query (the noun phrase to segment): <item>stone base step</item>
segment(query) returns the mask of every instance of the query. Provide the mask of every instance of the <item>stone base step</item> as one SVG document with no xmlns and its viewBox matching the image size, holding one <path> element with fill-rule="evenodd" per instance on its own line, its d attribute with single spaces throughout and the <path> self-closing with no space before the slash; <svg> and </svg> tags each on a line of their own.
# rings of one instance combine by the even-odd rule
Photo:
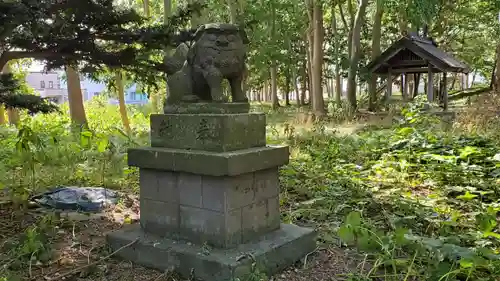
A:
<svg viewBox="0 0 500 281">
<path fill-rule="evenodd" d="M 267 274 L 268 276 L 279 272 L 297 261 L 315 249 L 316 245 L 314 230 L 293 225 L 282 224 L 280 229 L 262 236 L 261 240 L 251 243 L 243 244 L 231 249 L 211 249 L 206 246 L 168 239 L 158 237 L 144 232 L 138 224 L 134 224 L 107 235 L 107 241 L 112 250 L 116 250 L 138 239 L 138 241 L 118 252 L 116 257 L 150 268 L 162 271 L 169 270 L 174 270 L 186 279 L 193 273 L 197 279 L 205 281 L 228 281 L 247 276 L 251 272 L 252 264 L 255 260 L 258 269 Z"/>
</svg>

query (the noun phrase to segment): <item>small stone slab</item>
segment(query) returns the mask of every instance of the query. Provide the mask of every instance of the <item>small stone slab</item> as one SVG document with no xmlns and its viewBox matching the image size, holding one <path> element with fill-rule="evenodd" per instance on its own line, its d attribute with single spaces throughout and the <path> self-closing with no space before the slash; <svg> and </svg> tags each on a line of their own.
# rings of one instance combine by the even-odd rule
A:
<svg viewBox="0 0 500 281">
<path fill-rule="evenodd" d="M 138 239 L 135 243 L 117 252 L 115 257 L 135 263 L 145 267 L 164 271 L 173 269 L 183 277 L 188 278 L 192 272 L 196 278 L 205 281 L 232 281 L 238 278 L 244 279 L 251 271 L 253 261 L 252 257 L 254 258 L 258 268 L 270 276 L 279 272 L 296 262 L 316 248 L 315 231 L 310 229 L 287 224 L 282 224 L 280 229 L 265 235 L 259 241 L 240 245 L 232 249 L 211 249 L 206 246 L 168 239 L 145 233 L 138 224 L 133 224 L 107 235 L 107 241 L 112 250 L 116 250 Z"/>
<path fill-rule="evenodd" d="M 266 122 L 265 114 L 261 113 L 229 114 L 211 114 L 201 113 L 199 114 L 155 114 L 150 116 L 151 124 L 151 147 L 159 147 L 213 151 L 220 152 L 266 146 Z"/>
<path fill-rule="evenodd" d="M 200 175 L 223 176 L 233 176 L 276 167 L 289 163 L 289 146 L 267 146 L 228 152 L 213 152 L 189 150 L 149 147 L 128 149 L 128 165 L 141 168 L 169 171 L 193 173 Z"/>
<path fill-rule="evenodd" d="M 165 114 L 197 114 L 201 113 L 210 114 L 229 114 L 248 113 L 250 109 L 250 103 L 219 103 L 215 102 L 211 103 L 203 103 L 195 102 L 193 103 L 184 103 L 169 105 L 165 106 L 164 111 Z"/>
</svg>

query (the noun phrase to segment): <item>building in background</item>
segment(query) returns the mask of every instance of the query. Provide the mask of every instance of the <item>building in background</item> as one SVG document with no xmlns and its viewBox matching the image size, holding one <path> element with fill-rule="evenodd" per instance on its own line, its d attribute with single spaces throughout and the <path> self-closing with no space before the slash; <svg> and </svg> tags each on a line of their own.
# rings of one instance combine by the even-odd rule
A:
<svg viewBox="0 0 500 281">
<path fill-rule="evenodd" d="M 59 104 L 63 103 L 67 101 L 67 90 L 62 88 L 61 89 L 61 85 L 58 72 L 29 72 L 26 77 L 26 81 L 28 85 L 32 87 L 40 96 L 44 98 L 48 98 L 54 102 Z"/>
<path fill-rule="evenodd" d="M 32 71 L 27 74 L 26 79 L 27 84 L 33 88 L 41 97 L 48 98 L 54 102 L 60 104 L 68 101 L 68 93 L 66 81 L 63 81 L 61 71 L 52 71 L 48 72 L 36 71 Z M 101 95 L 106 89 L 105 83 L 97 82 L 85 77 L 81 77 L 81 87 L 83 100 L 86 101 L 91 100 L 93 97 Z M 138 92 L 136 84 L 134 84 L 125 90 L 125 104 L 146 104 L 148 101 L 147 95 L 143 93 Z M 118 104 L 118 100 L 115 98 L 109 98 L 109 104 Z"/>
<path fill-rule="evenodd" d="M 125 96 L 125 103 L 128 104 L 144 104 L 148 103 L 148 99 L 147 95 L 137 90 L 137 85 L 133 84 L 126 90 L 124 94 Z M 109 101 L 110 104 L 118 104 L 118 100 L 115 98 L 110 98 Z"/>
</svg>

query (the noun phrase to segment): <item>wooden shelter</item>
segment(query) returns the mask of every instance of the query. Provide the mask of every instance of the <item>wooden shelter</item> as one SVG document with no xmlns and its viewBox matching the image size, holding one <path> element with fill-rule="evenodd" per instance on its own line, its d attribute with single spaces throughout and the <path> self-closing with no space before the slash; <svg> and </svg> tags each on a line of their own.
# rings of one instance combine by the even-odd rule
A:
<svg viewBox="0 0 500 281">
<path fill-rule="evenodd" d="M 402 38 L 393 44 L 378 57 L 369 63 L 366 67 L 368 72 L 372 74 L 387 75 L 387 88 L 386 97 L 388 98 L 392 95 L 393 75 L 401 75 L 403 94 L 404 100 L 407 96 L 406 89 L 407 74 L 423 74 L 427 73 L 428 82 L 427 83 L 427 96 L 429 101 L 434 101 L 434 82 L 433 84 L 434 75 L 442 75 L 441 85 L 447 85 L 447 72 L 468 74 L 470 70 L 468 66 L 451 55 L 438 48 L 436 43 L 432 39 L 428 39 L 420 37 L 416 34 L 411 34 Z M 447 86 L 441 87 L 441 100 L 446 111 L 448 104 L 448 97 Z"/>
</svg>

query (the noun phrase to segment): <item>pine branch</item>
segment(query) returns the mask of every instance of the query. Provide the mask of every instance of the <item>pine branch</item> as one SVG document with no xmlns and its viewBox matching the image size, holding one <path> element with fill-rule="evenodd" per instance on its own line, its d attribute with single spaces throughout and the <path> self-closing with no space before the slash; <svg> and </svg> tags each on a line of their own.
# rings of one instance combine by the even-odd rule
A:
<svg viewBox="0 0 500 281">
<path fill-rule="evenodd" d="M 59 111 L 57 106 L 51 103 L 46 99 L 33 95 L 19 93 L 21 92 L 21 81 L 17 80 L 11 73 L 0 75 L 0 104 L 2 104 L 7 108 L 27 109 L 30 114 L 39 113 L 48 113 L 52 112 Z"/>
<path fill-rule="evenodd" d="M 26 109 L 30 114 L 41 113 L 45 113 L 58 112 L 59 110 L 58 106 L 50 102 L 46 99 L 38 96 L 26 94 L 14 94 L 0 93 L 0 104 L 2 104 L 7 108 Z"/>
</svg>

